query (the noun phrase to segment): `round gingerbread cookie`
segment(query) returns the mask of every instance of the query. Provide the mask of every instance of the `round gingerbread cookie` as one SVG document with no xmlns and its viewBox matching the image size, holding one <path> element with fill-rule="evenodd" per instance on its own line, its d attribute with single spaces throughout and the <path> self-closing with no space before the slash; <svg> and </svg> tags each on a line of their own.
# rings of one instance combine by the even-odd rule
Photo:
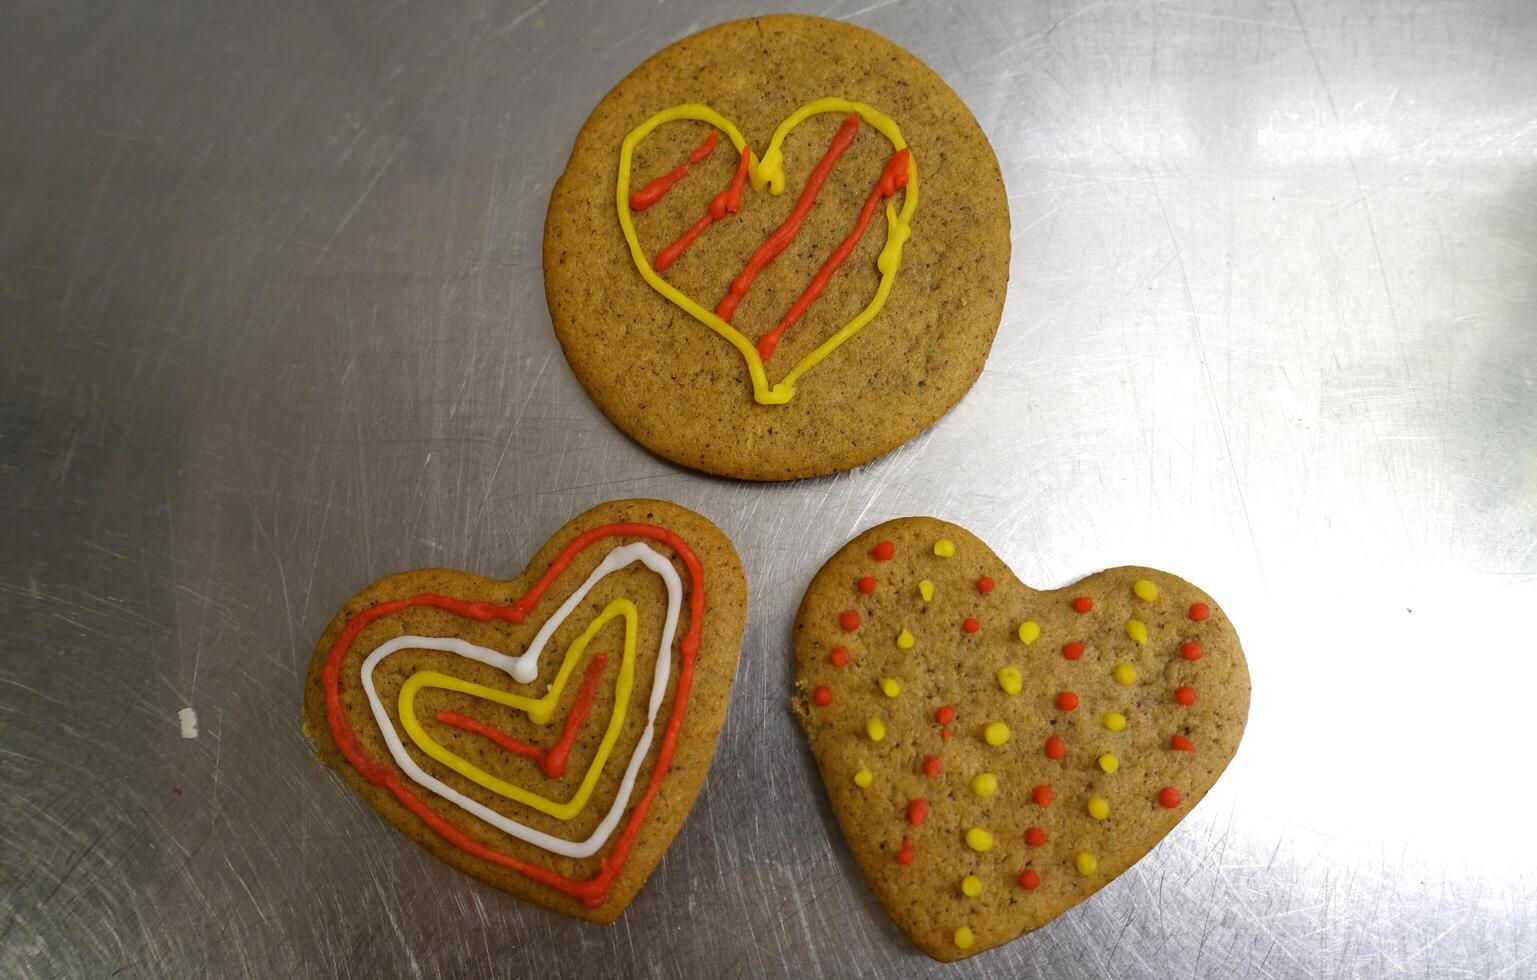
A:
<svg viewBox="0 0 1537 980">
<path fill-rule="evenodd" d="M 995 154 L 972 114 L 936 74 L 909 53 L 867 30 L 812 16 L 770 16 L 727 23 L 683 39 L 638 66 L 601 101 L 578 134 L 569 164 L 552 193 L 543 243 L 546 291 L 555 331 L 578 378 L 602 410 L 623 430 L 655 453 L 694 469 L 746 479 L 777 480 L 822 475 L 861 465 L 909 440 L 954 406 L 979 376 L 998 326 L 1007 283 L 1010 242 L 1006 197 Z"/>
</svg>

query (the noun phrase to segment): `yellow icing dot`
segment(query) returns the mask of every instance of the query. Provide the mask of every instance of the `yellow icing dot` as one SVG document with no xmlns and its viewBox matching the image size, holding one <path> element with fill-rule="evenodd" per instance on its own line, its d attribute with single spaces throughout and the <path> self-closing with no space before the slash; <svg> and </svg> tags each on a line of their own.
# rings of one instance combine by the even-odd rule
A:
<svg viewBox="0 0 1537 980">
<path fill-rule="evenodd" d="M 994 795 L 998 788 L 998 780 L 994 774 L 983 772 L 973 777 L 970 784 L 971 789 L 977 796 L 986 798 Z"/>
<path fill-rule="evenodd" d="M 1148 633 L 1146 625 L 1142 621 L 1135 619 L 1131 619 L 1126 623 L 1125 630 L 1128 637 L 1133 641 L 1139 645 L 1145 645 L 1148 641 Z"/>
<path fill-rule="evenodd" d="M 1036 641 L 1040 635 L 1040 628 L 1038 624 L 1031 619 L 1022 623 L 1018 629 L 1018 634 L 1021 641 L 1028 645 Z"/>
<path fill-rule="evenodd" d="M 880 741 L 884 739 L 886 732 L 885 725 L 879 718 L 871 717 L 866 721 L 866 731 L 870 739 L 874 741 Z"/>
<path fill-rule="evenodd" d="M 895 698 L 901 693 L 902 689 L 900 682 L 893 678 L 883 678 L 879 681 L 879 685 L 883 693 L 889 698 Z"/>
<path fill-rule="evenodd" d="M 1089 815 L 1097 820 L 1103 820 L 1108 819 L 1110 812 L 1110 807 L 1108 801 L 1099 796 L 1094 796 L 1089 798 L 1086 809 Z"/>
<path fill-rule="evenodd" d="M 918 588 L 922 599 L 927 602 L 932 600 L 935 592 L 935 587 L 933 582 L 928 580 L 919 581 Z"/>
<path fill-rule="evenodd" d="M 961 881 L 961 889 L 964 895 L 974 898 L 980 896 L 984 888 L 982 880 L 978 877 L 974 875 L 968 875 Z"/>
<path fill-rule="evenodd" d="M 1011 666 L 1006 666 L 999 669 L 996 675 L 998 683 L 1004 692 L 1010 695 L 1017 695 L 1021 693 L 1023 681 L 1022 674 L 1018 668 Z"/>
<path fill-rule="evenodd" d="M 1119 768 L 1120 764 L 1118 758 L 1114 755 L 1110 753 L 1105 753 L 1100 756 L 1098 760 L 1098 764 L 1103 771 L 1107 773 L 1115 773 Z"/>
<path fill-rule="evenodd" d="M 956 552 L 956 546 L 952 540 L 942 538 L 935 542 L 933 549 L 935 555 L 944 558 L 950 558 L 954 556 Z"/>
<path fill-rule="evenodd" d="M 1159 597 L 1159 591 L 1156 585 L 1152 582 L 1146 579 L 1140 579 L 1133 583 L 1132 589 L 1135 595 L 1140 599 L 1146 602 L 1155 602 Z"/>
<path fill-rule="evenodd" d="M 856 785 L 861 788 L 869 788 L 873 783 L 874 778 L 872 772 L 866 768 L 862 768 L 854 774 L 853 780 Z"/>
<path fill-rule="evenodd" d="M 1010 739 L 1010 729 L 1004 722 L 994 722 L 987 725 L 984 730 L 984 739 L 988 744 L 996 747 L 1004 745 Z"/>
<path fill-rule="evenodd" d="M 1123 714 L 1116 712 L 1110 712 L 1104 715 L 1103 722 L 1105 728 L 1110 731 L 1114 732 L 1118 732 L 1122 731 L 1126 728 L 1128 723 L 1126 718 Z"/>
<path fill-rule="evenodd" d="M 975 938 L 971 929 L 966 926 L 961 926 L 954 931 L 954 941 L 957 947 L 964 949 L 968 949 L 974 944 Z"/>
<path fill-rule="evenodd" d="M 1097 870 L 1097 860 L 1094 855 L 1088 852 L 1079 852 L 1075 858 L 1075 862 L 1076 868 L 1081 875 L 1086 876 L 1094 874 Z"/>
<path fill-rule="evenodd" d="M 1130 685 L 1136 682 L 1137 678 L 1137 674 L 1135 669 L 1132 665 L 1125 663 L 1120 663 L 1114 668 L 1112 673 L 1115 680 L 1122 685 Z"/>
<path fill-rule="evenodd" d="M 988 831 L 979 827 L 972 827 L 966 833 L 966 844 L 975 851 L 982 853 L 990 851 L 994 844 L 994 836 Z"/>
<path fill-rule="evenodd" d="M 911 649 L 915 643 L 915 638 L 908 630 L 903 629 L 899 634 L 896 640 L 896 645 L 901 649 Z"/>
</svg>

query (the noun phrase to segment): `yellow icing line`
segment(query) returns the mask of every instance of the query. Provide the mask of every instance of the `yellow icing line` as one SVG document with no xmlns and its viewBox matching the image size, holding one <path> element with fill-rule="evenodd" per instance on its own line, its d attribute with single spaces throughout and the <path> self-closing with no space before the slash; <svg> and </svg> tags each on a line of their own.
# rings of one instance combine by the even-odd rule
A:
<svg viewBox="0 0 1537 980">
<path fill-rule="evenodd" d="M 622 729 L 633 682 L 638 612 L 632 601 L 622 598 L 613 600 L 572 644 L 548 693 L 540 699 L 531 699 L 433 671 L 417 671 L 404 683 L 399 696 L 400 724 L 416 746 L 434 759 L 485 788 L 561 820 L 570 820 L 580 813 L 588 801 Z M 618 615 L 625 619 L 625 638 L 621 665 L 615 688 L 615 704 L 605 735 L 579 787 L 568 802 L 559 803 L 493 776 L 443 747 L 421 727 L 414 710 L 415 695 L 423 688 L 441 688 L 479 697 L 525 712 L 538 725 L 550 722 L 565 684 L 591 640 L 606 623 Z"/>
<path fill-rule="evenodd" d="M 886 202 L 887 240 L 876 262 L 882 277 L 873 298 L 862 311 L 796 364 L 778 383 L 770 386 L 755 344 L 733 326 L 664 280 L 654 269 L 639 242 L 628 203 L 633 154 L 637 145 L 661 124 L 689 120 L 705 122 L 724 133 L 740 153 L 748 154 L 748 176 L 754 190 L 780 195 L 785 185 L 782 142 L 795 127 L 813 116 L 826 113 L 856 114 L 888 139 L 895 152 L 908 147 L 899 127 L 891 118 L 866 104 L 829 96 L 806 104 L 785 119 L 774 133 L 761 160 L 751 152 L 737 127 L 706 104 L 690 103 L 663 109 L 639 125 L 626 136 L 621 147 L 616 197 L 619 220 L 633 260 L 642 277 L 665 298 L 730 342 L 746 361 L 756 402 L 767 405 L 788 403 L 794 397 L 796 381 L 863 328 L 879 313 L 889 296 L 900 264 L 903 245 L 911 234 L 910 222 L 919 200 L 917 159 L 909 152 L 907 184 L 900 213 L 890 201 Z"/>
</svg>

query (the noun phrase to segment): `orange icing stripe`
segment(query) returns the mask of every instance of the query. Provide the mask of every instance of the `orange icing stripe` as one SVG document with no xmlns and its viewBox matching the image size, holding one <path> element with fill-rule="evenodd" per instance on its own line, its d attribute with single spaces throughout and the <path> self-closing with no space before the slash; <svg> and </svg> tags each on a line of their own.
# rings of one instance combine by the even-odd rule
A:
<svg viewBox="0 0 1537 980">
<path fill-rule="evenodd" d="M 606 655 L 600 653 L 595 656 L 589 666 L 578 694 L 574 700 L 560 737 L 554 746 L 544 749 L 519 740 L 476 720 L 452 711 L 441 711 L 436 714 L 437 720 L 445 724 L 481 735 L 511 753 L 534 759 L 547 779 L 559 779 L 565 774 L 568 759 L 582 724 L 591 713 L 598 683 L 607 660 Z"/>
<path fill-rule="evenodd" d="M 657 203 L 678 183 L 687 176 L 692 165 L 702 162 L 712 154 L 718 139 L 718 133 L 712 129 L 704 142 L 690 154 L 686 161 L 667 173 L 653 180 L 640 190 L 632 193 L 630 197 L 630 207 L 636 211 L 643 211 Z"/>
<path fill-rule="evenodd" d="M 666 271 L 709 226 L 729 213 L 734 214 L 739 212 L 743 186 L 748 173 L 750 152 L 744 148 L 738 168 L 730 185 L 713 199 L 705 214 L 686 230 L 679 239 L 659 252 L 654 260 L 653 267 L 658 273 Z"/>
<path fill-rule="evenodd" d="M 790 214 L 775 232 L 771 234 L 751 257 L 741 273 L 733 281 L 730 290 L 715 309 L 716 315 L 729 324 L 738 306 L 750 288 L 757 274 L 787 248 L 796 237 L 838 159 L 853 143 L 858 133 L 859 119 L 858 114 L 850 113 L 835 135 L 827 152 L 811 173 L 801 194 Z"/>
<path fill-rule="evenodd" d="M 683 539 L 669 530 L 642 523 L 619 523 L 591 529 L 569 542 L 531 589 L 509 607 L 482 601 L 473 602 L 430 593 L 375 604 L 350 618 L 330 650 L 322 672 L 328 724 L 336 744 L 350 764 L 371 783 L 386 788 L 403 805 L 448 842 L 471 855 L 515 871 L 580 900 L 591 909 L 605 902 L 613 881 L 623 867 L 643 821 L 669 769 L 684 718 L 698 652 L 705 601 L 703 566 Z M 382 764 L 366 752 L 351 726 L 340 700 L 341 666 L 354 641 L 373 621 L 412 606 L 431 606 L 481 621 L 500 619 L 520 624 L 560 573 L 587 547 L 600 539 L 618 536 L 642 537 L 669 545 L 682 560 L 692 579 L 689 628 L 680 644 L 681 663 L 674 702 L 650 780 L 634 808 L 610 857 L 599 859 L 600 871 L 590 879 L 575 879 L 484 846 L 441 817 Z"/>
<path fill-rule="evenodd" d="M 908 149 L 904 147 L 893 154 L 862 209 L 853 230 L 830 256 L 812 279 L 804 291 L 774 328 L 761 338 L 757 346 L 761 358 L 766 361 L 773 353 L 783 333 L 803 316 L 820 296 L 838 270 L 858 245 L 882 199 L 893 196 L 897 190 L 906 187 L 908 180 Z"/>
</svg>

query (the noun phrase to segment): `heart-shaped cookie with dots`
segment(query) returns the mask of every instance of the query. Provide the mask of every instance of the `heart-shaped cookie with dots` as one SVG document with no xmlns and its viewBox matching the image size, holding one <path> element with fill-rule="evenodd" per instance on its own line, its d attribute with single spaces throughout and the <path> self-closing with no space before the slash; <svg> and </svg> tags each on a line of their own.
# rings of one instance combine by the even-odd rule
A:
<svg viewBox="0 0 1537 980">
<path fill-rule="evenodd" d="M 728 701 L 745 620 L 746 582 L 736 551 L 721 531 L 699 514 L 659 500 L 624 500 L 599 505 L 558 530 L 519 577 L 504 581 L 442 568 L 395 574 L 366 588 L 346 604 L 323 634 L 310 667 L 304 701 L 305 728 L 320 756 L 395 827 L 448 864 L 516 896 L 571 916 L 604 923 L 616 919 L 663 856 L 701 787 Z"/>
<path fill-rule="evenodd" d="M 824 565 L 807 590 L 796 621 L 796 707 L 844 834 L 877 897 L 901 929 L 927 954 L 942 961 L 959 960 L 1034 930 L 1090 896 L 1141 858 L 1200 801 L 1233 757 L 1244 729 L 1251 686 L 1234 626 L 1208 595 L 1175 575 L 1143 567 L 1104 570 L 1063 589 L 1039 592 L 1020 582 L 984 542 L 962 528 L 931 518 L 905 518 L 878 525 L 851 541 Z"/>
</svg>

